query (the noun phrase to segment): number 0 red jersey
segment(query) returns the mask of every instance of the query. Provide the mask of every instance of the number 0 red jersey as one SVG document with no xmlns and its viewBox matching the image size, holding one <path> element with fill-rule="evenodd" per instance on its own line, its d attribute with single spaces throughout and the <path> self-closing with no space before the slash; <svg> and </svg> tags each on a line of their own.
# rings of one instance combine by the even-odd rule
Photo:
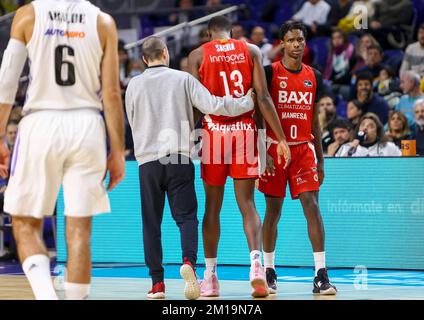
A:
<svg viewBox="0 0 424 320">
<path fill-rule="evenodd" d="M 246 42 L 233 39 L 224 39 L 222 40 L 214 40 L 207 43 L 202 46 L 203 50 L 203 60 L 199 70 L 199 73 L 202 84 L 215 96 L 227 96 L 240 97 L 245 95 L 252 86 L 253 63 Z M 213 120 L 220 121 L 233 120 L 236 118 L 232 117 L 209 115 Z M 253 114 L 253 110 L 239 117 Z"/>
<path fill-rule="evenodd" d="M 296 144 L 313 140 L 312 131 L 311 133 L 313 119 L 314 105 L 316 101 L 317 91 L 317 82 L 315 70 L 309 66 L 302 64 L 302 69 L 298 72 L 287 70 L 280 61 L 272 64 L 272 80 L 268 87 L 278 114 L 285 135 L 289 144 Z M 270 128 L 267 128 L 267 135 L 272 139 L 277 140 L 275 135 Z"/>
</svg>

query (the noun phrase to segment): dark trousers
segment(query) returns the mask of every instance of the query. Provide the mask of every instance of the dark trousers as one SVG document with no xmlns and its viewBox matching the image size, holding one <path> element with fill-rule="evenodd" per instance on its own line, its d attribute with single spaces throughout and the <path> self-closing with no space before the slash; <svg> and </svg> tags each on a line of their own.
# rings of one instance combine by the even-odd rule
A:
<svg viewBox="0 0 424 320">
<path fill-rule="evenodd" d="M 165 193 L 168 197 L 168 200 L 172 215 L 180 231 L 182 251 L 182 256 L 188 259 L 195 266 L 197 258 L 198 238 L 197 201 L 194 186 L 194 166 L 190 159 L 184 156 L 178 155 L 171 155 L 156 161 L 149 162 L 139 166 L 139 170 L 144 246 L 145 262 L 149 269 L 149 273 L 154 284 L 164 280 L 164 270 L 162 264 L 163 257 L 161 239 L 161 227 L 165 198 Z M 168 160 L 172 162 L 164 165 Z"/>
</svg>

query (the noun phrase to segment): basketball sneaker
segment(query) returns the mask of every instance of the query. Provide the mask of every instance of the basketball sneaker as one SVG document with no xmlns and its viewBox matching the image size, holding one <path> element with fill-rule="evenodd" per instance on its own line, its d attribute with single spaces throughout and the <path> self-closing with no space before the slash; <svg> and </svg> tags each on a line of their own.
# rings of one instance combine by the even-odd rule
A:
<svg viewBox="0 0 424 320">
<path fill-rule="evenodd" d="M 314 279 L 314 285 L 313 292 L 314 294 L 327 295 L 334 295 L 338 292 L 337 291 L 336 287 L 330 283 L 327 272 L 327 268 L 322 268 L 318 270 L 317 275 Z"/>
<path fill-rule="evenodd" d="M 270 268 L 266 268 L 266 274 L 267 284 L 269 289 L 269 293 L 272 294 L 276 294 L 277 292 L 277 276 L 275 270 L 275 269 Z"/>
<path fill-rule="evenodd" d="M 164 299 L 165 297 L 165 287 L 164 282 L 158 282 L 153 285 L 151 290 L 148 292 L 147 297 L 150 299 Z"/>
<path fill-rule="evenodd" d="M 196 273 L 194 267 L 190 261 L 186 258 L 184 258 L 184 262 L 180 269 L 180 274 L 182 278 L 183 278 L 185 282 L 185 286 L 184 293 L 186 298 L 190 300 L 192 300 L 197 299 L 200 295 L 200 286 L 198 282 Z"/>
<path fill-rule="evenodd" d="M 266 275 L 262 266 L 261 265 L 259 261 L 255 261 L 250 270 L 250 282 L 252 289 L 251 295 L 255 298 L 265 297 L 269 295 L 269 289 L 267 283 Z"/>
<path fill-rule="evenodd" d="M 219 283 L 216 274 L 210 271 L 206 270 L 204 273 L 204 279 L 201 283 L 201 296 L 204 297 L 217 297 L 220 295 L 219 290 Z"/>
</svg>

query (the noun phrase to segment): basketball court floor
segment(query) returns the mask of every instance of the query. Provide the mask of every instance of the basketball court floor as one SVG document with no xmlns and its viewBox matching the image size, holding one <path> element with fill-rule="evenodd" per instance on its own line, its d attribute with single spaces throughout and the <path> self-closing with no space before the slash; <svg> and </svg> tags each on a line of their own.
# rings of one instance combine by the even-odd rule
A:
<svg viewBox="0 0 424 320">
<path fill-rule="evenodd" d="M 279 291 L 277 295 L 271 295 L 265 299 L 272 300 L 411 300 L 424 300 L 424 271 L 386 270 L 369 270 L 335 269 L 329 270 L 330 279 L 337 287 L 339 292 L 337 296 L 317 296 L 312 294 L 313 269 L 309 268 L 285 268 L 279 267 L 277 271 L 279 284 Z M 92 287 L 90 300 L 147 300 L 146 294 L 151 286 L 147 268 L 139 265 L 111 264 L 94 265 Z M 218 270 L 221 288 L 221 297 L 212 299 L 223 300 L 251 300 L 250 287 L 248 282 L 249 266 L 220 266 Z M 0 300 L 21 300 L 34 299 L 30 287 L 19 265 L 15 263 L 0 263 Z M 184 284 L 179 275 L 179 265 L 166 265 L 165 270 L 166 299 L 171 300 L 184 300 L 183 290 Z M 62 265 L 52 266 L 52 271 L 55 275 L 55 284 L 60 290 L 63 282 L 63 269 Z M 197 268 L 198 275 L 203 275 L 203 268 Z M 59 290 L 59 296 L 63 298 L 63 291 Z"/>
</svg>

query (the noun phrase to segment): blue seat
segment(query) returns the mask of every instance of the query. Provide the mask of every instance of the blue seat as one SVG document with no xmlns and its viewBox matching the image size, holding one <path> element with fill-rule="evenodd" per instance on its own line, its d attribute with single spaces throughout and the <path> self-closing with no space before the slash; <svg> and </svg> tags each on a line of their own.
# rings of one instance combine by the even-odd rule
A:
<svg viewBox="0 0 424 320">
<path fill-rule="evenodd" d="M 341 99 L 339 99 L 339 101 L 337 105 L 337 108 L 336 115 L 342 118 L 347 119 L 347 101 L 345 101 Z"/>
</svg>

